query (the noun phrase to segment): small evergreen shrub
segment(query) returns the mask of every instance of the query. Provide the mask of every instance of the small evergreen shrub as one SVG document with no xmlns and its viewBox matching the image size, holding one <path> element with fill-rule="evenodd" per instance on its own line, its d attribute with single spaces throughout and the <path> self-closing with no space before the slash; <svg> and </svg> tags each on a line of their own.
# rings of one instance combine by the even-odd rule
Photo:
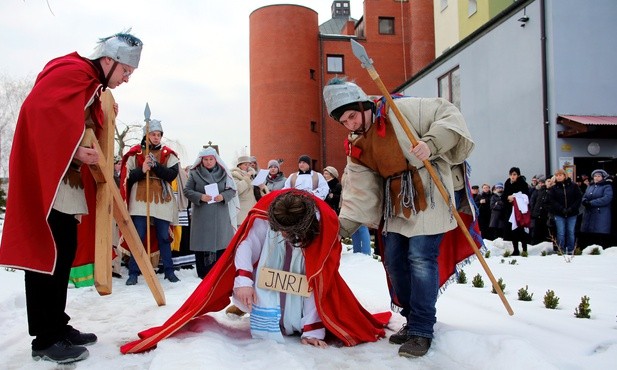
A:
<svg viewBox="0 0 617 370">
<path fill-rule="evenodd" d="M 509 263 L 510 265 L 514 265 L 517 264 L 517 260 L 515 259 L 511 260 Z"/>
<path fill-rule="evenodd" d="M 500 277 L 497 282 L 497 283 L 501 289 L 502 292 L 506 291 L 505 290 L 506 284 L 504 283 L 502 278 Z M 497 294 L 497 292 L 494 286 L 493 286 L 491 291 L 493 294 Z"/>
<path fill-rule="evenodd" d="M 576 247 L 574 251 L 573 255 L 579 256 L 582 255 L 582 250 L 578 247 Z"/>
<path fill-rule="evenodd" d="M 466 284 L 467 282 L 467 278 L 465 273 L 464 270 L 460 270 L 460 271 L 457 277 L 457 283 L 460 284 Z"/>
<path fill-rule="evenodd" d="M 473 278 L 472 283 L 473 287 L 479 288 L 483 288 L 484 287 L 484 283 L 482 278 L 480 274 L 479 273 Z"/>
<path fill-rule="evenodd" d="M 583 296 L 579 305 L 575 310 L 574 315 L 578 318 L 585 318 L 589 319 L 590 317 L 590 313 L 591 311 L 589 301 L 589 297 L 585 296 Z"/>
<path fill-rule="evenodd" d="M 547 256 L 548 255 L 547 250 L 546 252 L 545 250 L 541 252 L 541 256 Z"/>
<path fill-rule="evenodd" d="M 513 253 L 508 250 L 505 250 L 503 254 L 503 257 L 510 257 L 512 254 Z"/>
<path fill-rule="evenodd" d="M 599 255 L 601 254 L 600 249 L 601 248 L 595 247 L 594 247 L 590 253 L 590 255 Z"/>
<path fill-rule="evenodd" d="M 528 290 L 528 286 L 526 284 L 525 288 L 520 288 L 518 291 L 518 300 L 525 301 L 531 301 L 533 296 L 533 293 L 529 294 Z"/>
<path fill-rule="evenodd" d="M 505 263 L 505 259 L 502 258 L 500 261 L 501 264 L 504 264 Z"/>
<path fill-rule="evenodd" d="M 489 249 L 488 252 L 487 250 L 484 256 L 486 259 L 490 258 L 491 253 Z"/>
<path fill-rule="evenodd" d="M 528 257 L 528 252 L 526 251 L 522 251 L 521 253 L 521 257 Z"/>
<path fill-rule="evenodd" d="M 550 309 L 554 309 L 558 306 L 559 302 L 559 298 L 556 296 L 554 291 L 552 290 L 548 290 L 544 297 L 544 304 L 546 308 Z"/>
</svg>

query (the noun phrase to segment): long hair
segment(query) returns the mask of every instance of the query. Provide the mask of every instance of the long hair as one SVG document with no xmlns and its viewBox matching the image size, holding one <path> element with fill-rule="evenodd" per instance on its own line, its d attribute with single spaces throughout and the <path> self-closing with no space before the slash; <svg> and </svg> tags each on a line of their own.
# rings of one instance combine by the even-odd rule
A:
<svg viewBox="0 0 617 370">
<path fill-rule="evenodd" d="M 275 231 L 284 233 L 285 238 L 296 247 L 306 247 L 319 233 L 319 224 L 316 215 L 316 204 L 309 193 L 302 191 L 290 191 L 282 194 L 273 200 L 268 210 L 268 217 L 271 228 Z"/>
</svg>

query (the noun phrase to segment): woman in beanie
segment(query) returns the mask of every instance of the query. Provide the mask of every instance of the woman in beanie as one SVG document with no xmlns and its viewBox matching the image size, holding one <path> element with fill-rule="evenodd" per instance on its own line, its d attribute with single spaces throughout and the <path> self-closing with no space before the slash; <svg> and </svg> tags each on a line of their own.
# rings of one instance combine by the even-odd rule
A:
<svg viewBox="0 0 617 370">
<path fill-rule="evenodd" d="M 335 168 L 331 166 L 326 166 L 323 171 L 323 175 L 327 182 L 330 190 L 325 200 L 328 205 L 335 210 L 338 215 L 340 208 L 340 198 L 342 190 L 341 184 L 338 178 L 339 177 L 338 172 Z"/>
<path fill-rule="evenodd" d="M 286 179 L 283 173 L 280 169 L 280 163 L 275 159 L 273 159 L 268 162 L 268 169 L 269 171 L 265 184 L 269 192 L 270 191 L 283 189 Z"/>
<path fill-rule="evenodd" d="M 601 169 L 595 169 L 591 175 L 593 182 L 587 188 L 582 199 L 582 203 L 584 210 L 581 227 L 581 234 L 580 239 L 582 248 L 592 244 L 597 244 L 607 248 L 606 242 L 611 230 L 611 204 L 613 197 L 613 192 L 612 185 L 607 180 L 609 176 L 607 172 Z"/>
<path fill-rule="evenodd" d="M 251 174 L 249 170 L 252 159 L 248 156 L 240 156 L 237 161 L 237 166 L 231 170 L 232 175 L 237 187 L 237 192 L 240 203 L 240 210 L 237 216 L 237 225 L 239 226 L 243 222 L 251 208 L 255 205 L 257 201 L 254 194 Z"/>
</svg>

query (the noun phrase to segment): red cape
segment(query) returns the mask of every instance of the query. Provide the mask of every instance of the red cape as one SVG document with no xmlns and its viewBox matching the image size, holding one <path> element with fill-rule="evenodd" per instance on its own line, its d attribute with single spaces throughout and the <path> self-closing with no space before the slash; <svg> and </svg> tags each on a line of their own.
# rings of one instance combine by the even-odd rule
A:
<svg viewBox="0 0 617 370">
<path fill-rule="evenodd" d="M 9 192 L 7 200 L 6 214 L 0 247 L 0 264 L 17 268 L 52 274 L 56 263 L 56 247 L 47 220 L 52 207 L 56 192 L 85 130 L 84 111 L 87 104 L 101 86 L 96 68 L 90 61 L 72 53 L 49 62 L 38 76 L 32 90 L 23 103 L 16 127 L 9 163 Z M 93 260 L 94 232 L 84 234 L 89 236 L 89 241 L 79 242 L 78 255 L 83 255 L 83 248 L 88 248 L 85 259 Z M 100 126 L 103 122 L 100 102 L 97 97 L 91 107 L 93 120 Z M 87 170 L 83 171 L 86 166 L 81 166 L 87 198 L 95 195 L 89 191 L 95 187 Z M 90 212 L 94 214 L 94 207 L 89 207 Z M 88 263 L 82 260 L 78 264 Z"/>
<path fill-rule="evenodd" d="M 334 211 L 321 199 L 314 198 L 321 215 L 320 234 L 305 250 L 306 272 L 310 287 L 314 290 L 317 309 L 325 327 L 348 347 L 365 342 L 372 342 L 385 335 L 384 327 L 392 313 L 387 312 L 374 316 L 367 312 L 357 300 L 341 276 L 338 271 L 342 246 L 338 237 L 338 218 Z M 229 305 L 236 273 L 234 262 L 236 248 L 246 237 L 256 219 L 267 219 L 267 210 L 274 198 L 285 192 L 298 192 L 294 188 L 270 192 L 261 198 L 251 211 L 234 236 L 223 255 L 182 306 L 162 326 L 150 328 L 138 334 L 141 339 L 126 344 L 121 347 L 121 353 L 138 353 L 154 348 L 158 342 L 170 336 L 194 318 L 210 312 L 220 311 Z"/>
</svg>

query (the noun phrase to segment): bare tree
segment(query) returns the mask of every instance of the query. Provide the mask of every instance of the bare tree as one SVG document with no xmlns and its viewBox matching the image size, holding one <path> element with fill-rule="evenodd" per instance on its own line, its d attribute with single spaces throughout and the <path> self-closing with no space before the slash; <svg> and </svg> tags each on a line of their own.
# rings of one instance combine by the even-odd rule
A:
<svg viewBox="0 0 617 370">
<path fill-rule="evenodd" d="M 121 130 L 117 123 L 115 127 L 115 131 L 116 155 L 121 157 L 125 153 L 125 149 L 130 147 L 136 144 L 140 143 L 142 136 L 142 126 L 139 124 L 126 124 L 122 123 L 123 128 Z"/>
<path fill-rule="evenodd" d="M 8 170 L 8 160 L 12 145 L 15 127 L 21 106 L 23 102 L 31 90 L 35 79 L 31 77 L 17 78 L 10 77 L 4 74 L 0 74 L 0 177 L 6 177 Z"/>
</svg>

